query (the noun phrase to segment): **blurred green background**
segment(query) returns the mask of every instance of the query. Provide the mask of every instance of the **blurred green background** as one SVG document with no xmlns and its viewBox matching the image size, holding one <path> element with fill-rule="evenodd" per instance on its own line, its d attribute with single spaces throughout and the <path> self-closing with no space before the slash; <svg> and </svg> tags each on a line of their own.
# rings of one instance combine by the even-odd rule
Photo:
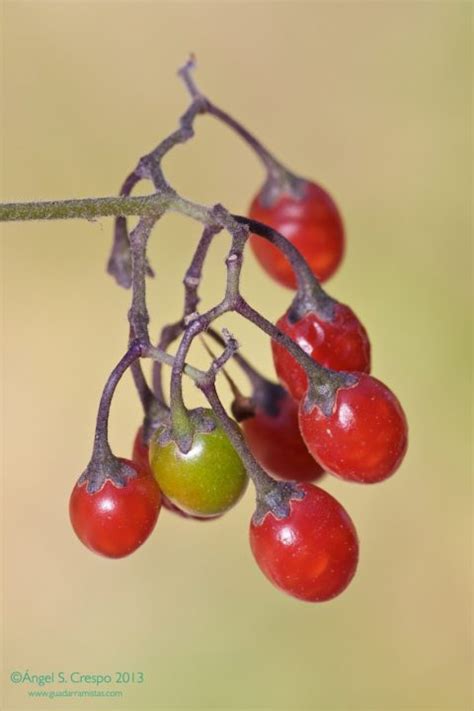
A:
<svg viewBox="0 0 474 711">
<path fill-rule="evenodd" d="M 5 653 L 4 708 L 175 709 L 469 709 L 471 630 L 469 419 L 470 319 L 470 57 L 472 4 L 452 2 L 347 3 L 285 2 L 52 2 L 16 0 L 2 3 L 3 81 L 3 200 L 113 195 L 138 158 L 172 130 L 188 99 L 174 72 L 192 50 L 198 55 L 198 81 L 207 95 L 243 121 L 291 168 L 326 185 L 341 207 L 347 227 L 347 256 L 339 274 L 327 285 L 330 293 L 353 307 L 369 330 L 373 346 L 374 374 L 397 391 L 409 418 L 411 443 L 406 460 L 394 479 L 373 487 L 344 484 L 328 477 L 323 484 L 348 509 L 360 533 L 360 570 L 346 593 L 330 603 L 311 606 L 286 597 L 268 584 L 252 560 L 246 537 L 254 492 L 221 521 L 200 525 L 163 513 L 153 537 L 131 558 L 113 562 L 91 555 L 75 538 L 68 521 L 68 494 L 89 457 L 98 399 L 106 376 L 126 348 L 128 295 L 103 273 L 111 239 L 112 221 L 12 224 L 3 227 L 4 323 L 4 385 Z M 258 163 L 242 142 L 208 116 L 198 120 L 196 139 L 167 158 L 165 169 L 172 184 L 187 197 L 244 213 L 264 177 Z M 158 276 L 149 289 L 153 331 L 181 313 L 181 279 L 200 227 L 176 215 L 163 219 L 152 240 L 150 254 Z M 145 684 L 125 687 L 123 699 L 35 699 L 8 678 L 15 669 L 39 673 L 143 671 Z M 111 441 L 117 454 L 128 456 L 141 413 L 129 378 L 124 379 L 113 406 Z M 269 282 L 249 254 L 245 267 L 244 294 L 270 318 L 277 319 L 288 305 L 291 293 Z M 268 340 L 246 323 L 225 317 L 247 354 L 270 376 L 272 369 Z M 221 297 L 226 239 L 214 247 L 205 271 L 205 304 Z M 188 387 L 188 403 L 200 403 L 197 392 Z M 196 349 L 193 362 L 204 364 L 204 355 Z"/>
</svg>

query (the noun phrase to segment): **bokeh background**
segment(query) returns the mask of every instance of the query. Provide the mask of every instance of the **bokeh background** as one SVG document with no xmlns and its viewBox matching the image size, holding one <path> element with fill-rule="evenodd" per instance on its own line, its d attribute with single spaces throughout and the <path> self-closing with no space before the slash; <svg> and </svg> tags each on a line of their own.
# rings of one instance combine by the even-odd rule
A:
<svg viewBox="0 0 474 711">
<path fill-rule="evenodd" d="M 268 585 L 252 560 L 247 541 L 248 521 L 253 509 L 253 492 L 222 521 L 199 525 L 163 513 L 153 537 L 131 558 L 113 562 L 91 555 L 74 537 L 68 519 L 68 494 L 89 458 L 97 403 L 106 376 L 126 348 L 128 295 L 103 273 L 111 239 L 112 221 L 12 224 L 2 227 L 4 293 L 3 388 L 5 564 L 4 573 L 4 709 L 313 709 L 469 709 L 471 604 L 469 427 L 470 307 L 470 3 L 444 2 L 124 2 L 14 2 L 2 2 L 3 200 L 113 195 L 136 159 L 173 129 L 188 99 L 174 72 L 192 50 L 198 55 L 198 82 L 209 96 L 244 122 L 293 169 L 326 185 L 341 207 L 347 227 L 347 255 L 342 269 L 327 287 L 330 293 L 353 307 L 367 327 L 373 343 L 374 373 L 394 389 L 407 410 L 411 440 L 408 456 L 394 479 L 367 489 L 327 478 L 323 485 L 348 508 L 361 537 L 359 573 L 346 593 L 328 604 L 310 606 L 286 597 Z M 174 151 L 164 165 L 170 181 L 183 195 L 210 204 L 217 201 L 242 214 L 264 178 L 259 164 L 240 140 L 210 117 L 202 117 L 193 142 Z M 158 276 L 149 286 L 153 331 L 181 313 L 181 278 L 200 230 L 187 219 L 169 215 L 156 230 L 149 251 Z M 126 686 L 122 699 L 35 699 L 8 678 L 17 669 L 32 673 L 142 671 L 146 683 Z M 112 409 L 111 442 L 118 455 L 127 456 L 141 416 L 130 378 L 125 378 Z M 291 293 L 269 282 L 249 254 L 245 265 L 244 294 L 270 318 L 275 320 L 288 305 Z M 228 317 L 222 321 L 238 335 L 244 352 L 270 376 L 272 369 L 268 340 L 247 324 Z M 226 238 L 214 247 L 205 270 L 204 299 L 207 305 L 221 296 Z M 188 403 L 201 403 L 196 390 L 187 388 Z M 203 365 L 206 357 L 196 348 L 193 361 Z"/>
</svg>

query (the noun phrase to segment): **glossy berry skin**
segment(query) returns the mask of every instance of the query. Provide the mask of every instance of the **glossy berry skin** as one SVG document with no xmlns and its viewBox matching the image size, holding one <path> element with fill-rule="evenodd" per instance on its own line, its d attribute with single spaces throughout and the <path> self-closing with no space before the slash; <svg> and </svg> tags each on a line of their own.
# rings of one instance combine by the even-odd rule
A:
<svg viewBox="0 0 474 711">
<path fill-rule="evenodd" d="M 137 433 L 134 441 L 132 459 L 139 469 L 146 471 L 153 477 L 153 474 L 149 462 L 149 449 L 143 439 L 143 427 L 140 427 Z M 176 506 L 162 493 L 161 495 L 162 501 L 162 506 L 168 510 L 183 518 L 201 521 L 208 521 L 219 517 L 217 516 L 204 518 L 199 516 L 194 516 L 183 511 Z"/>
<path fill-rule="evenodd" d="M 298 417 L 298 406 L 290 396 L 282 390 L 282 396 L 276 404 L 276 411 L 271 413 L 262 408 L 257 407 L 254 416 L 243 420 L 242 427 L 248 445 L 254 456 L 264 469 L 273 475 L 283 480 L 306 481 L 313 481 L 320 478 L 325 472 L 309 453 L 299 430 Z"/>
<path fill-rule="evenodd" d="M 401 406 L 394 394 L 382 383 L 373 377 L 358 373 L 355 385 L 338 388 L 333 409 L 328 417 L 317 406 L 309 412 L 305 410 L 305 401 L 300 402 L 299 419 L 301 432 L 310 452 L 325 469 L 343 479 L 363 483 L 373 483 L 381 481 L 392 475 L 401 463 L 407 448 L 408 434 L 407 422 Z"/>
<path fill-rule="evenodd" d="M 202 517 L 215 516 L 223 513 L 235 505 L 244 493 L 248 483 L 248 478 L 243 464 L 226 434 L 219 424 L 213 412 L 209 410 L 206 415 L 214 420 L 215 428 L 210 432 L 198 432 L 194 434 L 192 448 L 186 453 L 182 453 L 173 441 L 162 446 L 155 435 L 150 442 L 150 466 L 162 492 L 175 506 L 187 513 Z"/>
<path fill-rule="evenodd" d="M 308 312 L 299 320 L 292 322 L 287 313 L 277 321 L 276 326 L 293 340 L 318 363 L 333 370 L 352 371 L 369 373 L 371 365 L 371 350 L 370 343 L 366 330 L 352 310 L 344 304 L 335 303 L 331 320 L 325 320 L 313 311 Z M 280 380 L 296 400 L 300 400 L 305 394 L 307 389 L 307 377 L 305 371 L 282 345 L 272 340 L 272 349 L 275 368 Z"/>
<path fill-rule="evenodd" d="M 74 530 L 80 540 L 91 550 L 103 556 L 111 558 L 120 558 L 128 555 L 142 545 L 151 533 L 157 521 L 161 505 L 161 494 L 154 478 L 127 460 L 121 460 L 137 470 L 137 476 L 128 480 L 124 487 L 117 487 L 111 480 L 107 479 L 101 489 L 93 494 L 87 492 L 85 483 L 75 486 L 71 494 L 69 507 L 70 519 Z"/>
<path fill-rule="evenodd" d="M 349 584 L 356 570 L 358 559 L 358 543 L 357 534 L 351 519 L 344 509 L 330 494 L 315 486 L 305 483 L 298 486 L 306 494 L 302 500 L 291 500 L 290 513 L 286 519 L 278 519 L 271 513 L 267 513 L 261 523 L 257 524 L 252 520 L 250 527 L 250 545 L 257 563 L 264 574 L 275 586 L 293 597 L 310 602 L 320 602 L 329 600 L 340 594 Z"/>
<path fill-rule="evenodd" d="M 263 195 L 261 190 L 254 199 L 249 210 L 249 217 L 275 229 L 288 239 L 299 251 L 307 261 L 312 271 L 319 281 L 326 281 L 335 271 L 341 262 L 344 251 L 344 228 L 338 209 L 329 194 L 322 187 L 306 180 L 303 198 L 298 198 L 287 192 L 280 195 L 276 202 L 269 206 L 265 206 L 262 199 Z M 252 235 L 250 239 L 251 246 L 258 260 L 267 273 L 282 285 L 292 289 L 296 288 L 296 278 L 289 262 L 279 249 L 265 239 Z"/>
<path fill-rule="evenodd" d="M 143 438 L 143 426 L 138 429 L 134 441 L 132 455 L 132 459 L 137 468 L 148 473 L 152 476 L 152 473 L 149 462 L 149 449 Z"/>
</svg>

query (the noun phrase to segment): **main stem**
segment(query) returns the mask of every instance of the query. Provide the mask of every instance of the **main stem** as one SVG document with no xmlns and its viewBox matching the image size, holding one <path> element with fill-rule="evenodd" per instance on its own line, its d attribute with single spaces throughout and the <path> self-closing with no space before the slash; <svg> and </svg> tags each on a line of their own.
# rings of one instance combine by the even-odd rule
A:
<svg viewBox="0 0 474 711">
<path fill-rule="evenodd" d="M 148 328 L 149 318 L 146 301 L 146 282 L 145 278 L 147 262 L 146 259 L 146 251 L 148 239 L 152 229 L 156 222 L 157 217 L 142 217 L 136 227 L 130 235 L 130 240 L 132 263 L 132 301 L 129 313 L 129 321 L 135 338 L 139 339 L 147 346 L 149 342 Z"/>
<path fill-rule="evenodd" d="M 149 196 L 137 197 L 106 197 L 64 200 L 60 201 L 49 201 L 10 203 L 0 203 L 0 221 L 23 221 L 69 219 L 80 218 L 90 220 L 100 217 L 117 216 L 142 216 L 159 214 L 170 206 L 170 196 L 166 194 L 154 194 Z"/>
</svg>

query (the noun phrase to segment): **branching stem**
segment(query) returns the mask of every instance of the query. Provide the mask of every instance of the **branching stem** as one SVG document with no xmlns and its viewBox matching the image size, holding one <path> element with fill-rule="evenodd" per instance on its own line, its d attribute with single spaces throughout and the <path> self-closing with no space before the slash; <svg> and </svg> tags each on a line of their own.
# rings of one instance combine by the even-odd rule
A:
<svg viewBox="0 0 474 711">
<path fill-rule="evenodd" d="M 280 177 L 282 173 L 286 173 L 287 169 L 283 166 L 263 144 L 240 123 L 227 113 L 214 104 L 200 92 L 193 76 L 193 71 L 195 68 L 195 59 L 193 55 L 189 59 L 178 72 L 184 83 L 190 95 L 193 100 L 200 99 L 202 107 L 201 112 L 211 115 L 229 127 L 246 142 L 260 159 L 268 173 L 276 177 Z"/>
<path fill-rule="evenodd" d="M 191 103 L 181 117 L 178 128 L 141 159 L 124 181 L 119 196 L 60 201 L 0 204 L 0 221 L 69 219 L 80 218 L 91 220 L 107 216 L 115 216 L 114 243 L 107 269 L 122 286 L 133 289 L 129 313 L 130 331 L 129 349 L 111 374 L 104 388 L 99 407 L 92 460 L 84 475 L 94 488 L 100 486 L 107 474 L 103 467 L 94 467 L 98 460 L 112 467 L 117 485 L 123 486 L 127 476 L 133 475 L 113 457 L 108 441 L 108 419 L 112 397 L 123 373 L 130 367 L 145 411 L 145 423 L 167 410 L 161 380 L 162 363 L 172 366 L 170 403 L 173 432 L 182 451 L 187 451 L 193 442 L 188 413 L 183 400 L 182 381 L 183 372 L 191 377 L 207 398 L 245 464 L 256 486 L 259 504 L 283 515 L 294 492 L 290 486 L 277 483 L 263 471 L 251 454 L 238 430 L 223 408 L 215 387 L 216 376 L 230 357 L 236 355 L 237 343 L 227 332 L 224 338 L 224 352 L 214 360 L 206 372 L 197 369 L 185 362 L 194 338 L 208 329 L 217 318 L 228 312 L 237 312 L 284 346 L 306 371 L 316 394 L 334 390 L 345 377 L 319 366 L 295 343 L 247 303 L 240 294 L 240 278 L 244 250 L 250 231 L 275 245 L 289 260 L 296 274 L 298 289 L 293 305 L 300 311 L 314 307 L 325 317 L 330 317 L 335 303 L 321 288 L 302 256 L 281 234 L 263 224 L 229 213 L 222 205 L 203 206 L 181 197 L 167 182 L 162 169 L 162 160 L 174 147 L 187 141 L 193 136 L 195 118 L 202 113 L 210 114 L 231 128 L 253 149 L 267 170 L 267 185 L 278 188 L 286 185 L 297 191 L 304 187 L 304 182 L 289 172 L 246 128 L 200 93 L 191 74 L 195 62 L 192 58 L 179 72 L 191 96 Z M 182 318 L 163 329 L 158 347 L 151 346 L 148 329 L 149 320 L 146 297 L 146 274 L 153 274 L 147 260 L 148 238 L 157 221 L 167 211 L 179 212 L 205 226 L 184 280 L 185 294 Z M 200 286 L 204 261 L 213 238 L 224 229 L 232 236 L 231 248 L 226 258 L 227 278 L 224 298 L 204 314 L 198 312 Z M 139 358 L 151 358 L 154 362 L 153 393 L 146 382 Z M 154 185 L 154 193 L 144 197 L 131 197 L 134 187 L 144 178 Z M 165 352 L 170 343 L 181 335 L 181 340 L 175 358 Z M 241 358 L 241 365 L 254 383 L 259 375 Z M 138 224 L 129 234 L 126 220 L 127 216 L 139 216 Z"/>
</svg>

